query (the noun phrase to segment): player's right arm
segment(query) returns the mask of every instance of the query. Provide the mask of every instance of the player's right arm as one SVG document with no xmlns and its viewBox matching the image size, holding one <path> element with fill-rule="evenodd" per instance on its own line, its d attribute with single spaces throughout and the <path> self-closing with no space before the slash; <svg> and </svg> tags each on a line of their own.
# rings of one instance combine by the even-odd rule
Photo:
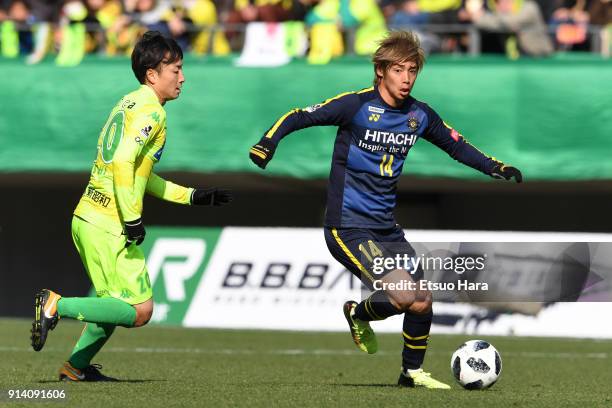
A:
<svg viewBox="0 0 612 408">
<path fill-rule="evenodd" d="M 358 93 L 352 92 L 348 92 L 329 99 L 322 103 L 318 104 L 302 109 L 294 109 L 288 112 L 277 120 L 265 133 L 258 143 L 253 146 L 250 150 L 250 158 L 256 165 L 263 169 L 272 158 L 278 144 L 284 137 L 293 132 L 302 129 L 314 126 L 338 126 L 347 125 L 350 121 L 355 113 L 359 109 L 360 103 Z"/>
</svg>

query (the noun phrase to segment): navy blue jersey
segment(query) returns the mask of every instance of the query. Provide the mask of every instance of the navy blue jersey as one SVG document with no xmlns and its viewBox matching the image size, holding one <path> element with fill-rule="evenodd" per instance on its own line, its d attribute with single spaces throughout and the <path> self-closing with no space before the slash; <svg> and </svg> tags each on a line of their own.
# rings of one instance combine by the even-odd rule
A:
<svg viewBox="0 0 612 408">
<path fill-rule="evenodd" d="M 394 108 L 385 103 L 376 88 L 370 88 L 359 91 L 341 94 L 322 103 L 303 109 L 295 109 L 282 116 L 264 135 L 277 144 L 286 135 L 296 130 L 313 126 L 334 125 L 339 127 L 336 136 L 329 180 L 327 208 L 325 223 L 327 227 L 381 229 L 394 227 L 395 223 L 393 212 L 396 201 L 396 186 L 408 153 L 419 139 L 423 138 L 442 149 L 455 159 L 486 174 L 490 174 L 498 162 L 482 153 L 470 144 L 456 131 L 444 123 L 435 111 L 426 104 L 411 97 L 399 108 Z"/>
</svg>

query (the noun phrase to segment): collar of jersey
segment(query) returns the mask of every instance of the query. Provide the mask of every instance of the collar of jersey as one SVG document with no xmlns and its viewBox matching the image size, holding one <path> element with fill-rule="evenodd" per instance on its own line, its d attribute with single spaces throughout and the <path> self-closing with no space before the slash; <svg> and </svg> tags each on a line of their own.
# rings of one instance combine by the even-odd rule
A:
<svg viewBox="0 0 612 408">
<path fill-rule="evenodd" d="M 147 99 L 147 103 L 149 100 L 154 103 L 159 104 L 159 100 L 153 89 L 147 85 L 143 84 L 142 84 L 139 89 L 139 93 L 142 93 Z"/>
</svg>

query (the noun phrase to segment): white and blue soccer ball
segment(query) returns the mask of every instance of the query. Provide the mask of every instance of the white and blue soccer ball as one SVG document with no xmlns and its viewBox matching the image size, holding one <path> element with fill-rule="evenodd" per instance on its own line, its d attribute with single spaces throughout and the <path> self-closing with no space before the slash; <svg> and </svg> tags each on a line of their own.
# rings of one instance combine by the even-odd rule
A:
<svg viewBox="0 0 612 408">
<path fill-rule="evenodd" d="M 482 340 L 471 340 L 466 342 L 462 345 L 453 353 L 450 364 L 452 373 L 454 377 L 461 386 L 468 390 L 484 389 L 492 386 L 498 380 L 502 370 L 502 365 L 501 356 L 494 346 L 487 342 Z"/>
</svg>

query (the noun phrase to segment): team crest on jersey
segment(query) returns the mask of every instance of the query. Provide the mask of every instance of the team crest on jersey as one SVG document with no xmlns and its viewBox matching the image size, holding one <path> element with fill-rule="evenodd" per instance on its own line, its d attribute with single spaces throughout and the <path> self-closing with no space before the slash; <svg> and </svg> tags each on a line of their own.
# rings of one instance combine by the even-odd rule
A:
<svg viewBox="0 0 612 408">
<path fill-rule="evenodd" d="M 419 127 L 419 123 L 417 119 L 412 117 L 408 119 L 408 125 L 410 129 L 414 131 L 415 130 Z"/>
<path fill-rule="evenodd" d="M 305 108 L 304 111 L 311 113 L 315 111 L 321 107 L 323 105 L 319 104 L 314 104 L 316 105 L 312 105 Z"/>
</svg>

